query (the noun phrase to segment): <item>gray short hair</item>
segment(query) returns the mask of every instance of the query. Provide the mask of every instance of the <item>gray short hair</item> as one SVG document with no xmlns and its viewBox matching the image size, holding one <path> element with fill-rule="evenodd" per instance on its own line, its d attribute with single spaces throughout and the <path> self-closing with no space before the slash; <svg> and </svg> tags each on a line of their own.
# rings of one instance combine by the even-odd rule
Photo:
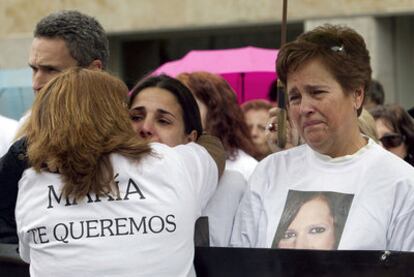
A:
<svg viewBox="0 0 414 277">
<path fill-rule="evenodd" d="M 105 31 L 101 25 L 96 19 L 92 17 L 73 10 L 68 11 L 61 11 L 53 13 L 45 17 L 38 22 L 34 31 L 34 37 L 39 38 L 43 37 L 50 38 L 60 38 L 64 40 L 72 57 L 77 61 L 79 66 L 86 67 L 90 65 L 93 61 L 97 59 L 101 61 L 104 69 L 107 66 L 109 57 L 109 51 L 108 40 Z"/>
</svg>

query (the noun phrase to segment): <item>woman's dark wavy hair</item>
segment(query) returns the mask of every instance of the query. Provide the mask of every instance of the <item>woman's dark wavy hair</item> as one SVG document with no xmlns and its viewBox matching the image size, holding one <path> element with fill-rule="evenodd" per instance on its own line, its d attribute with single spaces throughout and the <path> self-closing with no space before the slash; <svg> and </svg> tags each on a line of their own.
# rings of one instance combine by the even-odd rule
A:
<svg viewBox="0 0 414 277">
<path fill-rule="evenodd" d="M 391 129 L 393 129 L 395 133 L 401 134 L 404 138 L 404 142 L 407 148 L 407 157 L 404 159 L 412 165 L 414 165 L 414 123 L 413 119 L 400 105 L 396 104 L 387 104 L 382 106 L 377 106 L 369 111 L 375 119 L 382 119 L 385 125 Z"/>
<path fill-rule="evenodd" d="M 220 138 L 230 159 L 235 159 L 237 154 L 237 150 L 240 149 L 252 156 L 256 155 L 256 150 L 252 141 L 249 129 L 245 121 L 243 112 L 238 104 L 236 94 L 227 82 L 219 76 L 208 72 L 195 72 L 191 73 L 183 73 L 177 76 L 178 79 L 188 86 L 191 91 L 197 99 L 204 103 L 207 107 L 206 123 L 205 130 L 210 134 Z"/>
<path fill-rule="evenodd" d="M 197 133 L 197 139 L 203 132 L 199 108 L 195 99 L 190 90 L 182 83 L 178 80 L 169 76 L 165 75 L 160 75 L 158 76 L 153 76 L 145 78 L 137 83 L 134 87 L 129 94 L 128 108 L 130 109 L 135 97 L 143 90 L 147 88 L 154 87 L 161 88 L 166 90 L 170 92 L 174 95 L 182 109 L 183 119 L 186 134 L 190 134 L 194 129 Z"/>
<path fill-rule="evenodd" d="M 305 33 L 301 34 L 297 39 L 282 46 L 278 54 L 277 63 L 277 71 L 278 77 L 285 86 L 287 83 L 287 75 L 295 71 L 307 62 L 316 58 L 321 60 L 344 90 L 348 94 L 362 85 L 366 93 L 371 82 L 371 75 L 372 71 L 370 63 L 370 56 L 363 38 L 357 32 L 350 28 L 342 26 L 325 24 Z M 362 104 L 358 111 L 358 117 L 362 110 Z"/>
</svg>

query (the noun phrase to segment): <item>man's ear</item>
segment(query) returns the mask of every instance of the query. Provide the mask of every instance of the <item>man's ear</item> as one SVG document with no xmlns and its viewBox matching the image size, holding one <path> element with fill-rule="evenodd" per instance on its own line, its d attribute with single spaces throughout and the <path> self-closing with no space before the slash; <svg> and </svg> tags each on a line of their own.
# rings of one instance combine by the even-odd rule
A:
<svg viewBox="0 0 414 277">
<path fill-rule="evenodd" d="M 97 59 L 93 61 L 89 64 L 88 69 L 95 70 L 103 70 L 103 65 L 101 60 Z"/>
<path fill-rule="evenodd" d="M 187 135 L 187 142 L 195 142 L 197 139 L 197 132 L 198 131 L 194 130 L 192 131 L 191 132 L 191 133 Z"/>
</svg>

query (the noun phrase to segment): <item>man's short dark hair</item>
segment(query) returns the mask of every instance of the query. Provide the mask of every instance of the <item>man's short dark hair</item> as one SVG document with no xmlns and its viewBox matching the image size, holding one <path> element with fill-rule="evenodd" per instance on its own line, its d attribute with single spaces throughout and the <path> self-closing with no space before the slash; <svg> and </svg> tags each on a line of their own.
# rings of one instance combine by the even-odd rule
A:
<svg viewBox="0 0 414 277">
<path fill-rule="evenodd" d="M 366 93 L 366 98 L 371 100 L 374 103 L 378 105 L 383 105 L 385 96 L 384 95 L 384 90 L 382 85 L 379 81 L 372 79 L 368 90 Z"/>
<path fill-rule="evenodd" d="M 70 10 L 72 11 L 61 11 L 53 13 L 45 17 L 38 22 L 34 31 L 34 37 L 39 38 L 59 38 L 64 40 L 69 51 L 72 57 L 77 61 L 79 66 L 83 67 L 87 67 L 95 60 L 100 60 L 104 69 L 107 66 L 109 57 L 109 51 L 108 40 L 105 31 L 98 21 L 94 18 L 76 11 Z"/>
</svg>

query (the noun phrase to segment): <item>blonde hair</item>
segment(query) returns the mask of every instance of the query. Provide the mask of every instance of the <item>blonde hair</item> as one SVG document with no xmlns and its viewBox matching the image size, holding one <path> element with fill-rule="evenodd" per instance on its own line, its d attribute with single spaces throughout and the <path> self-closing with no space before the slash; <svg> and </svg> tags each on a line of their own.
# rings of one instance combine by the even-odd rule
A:
<svg viewBox="0 0 414 277">
<path fill-rule="evenodd" d="M 364 107 L 359 117 L 358 118 L 358 125 L 361 132 L 362 133 L 371 138 L 376 142 L 378 143 L 379 142 L 376 128 L 376 123 L 374 118 Z"/>
<path fill-rule="evenodd" d="M 56 171 L 61 174 L 64 184 L 62 192 L 64 196 L 73 196 L 77 199 L 81 199 L 91 192 L 100 195 L 118 192 L 113 180 L 114 172 L 108 155 L 117 152 L 137 161 L 150 151 L 149 145 L 137 137 L 131 126 L 127 106 L 127 95 L 128 89 L 122 81 L 104 72 L 78 68 L 73 68 L 59 75 L 49 82 L 37 95 L 33 105 L 30 117 L 22 131 L 27 137 L 28 143 L 28 157 L 30 165 L 38 172 L 42 170 Z"/>
</svg>

